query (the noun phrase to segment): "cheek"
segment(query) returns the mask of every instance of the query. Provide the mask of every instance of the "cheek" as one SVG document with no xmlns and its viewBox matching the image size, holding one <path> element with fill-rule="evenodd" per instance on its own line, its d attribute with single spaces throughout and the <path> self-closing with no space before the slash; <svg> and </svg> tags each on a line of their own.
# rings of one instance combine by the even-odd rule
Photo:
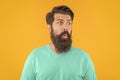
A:
<svg viewBox="0 0 120 80">
<path fill-rule="evenodd" d="M 59 28 L 55 28 L 54 26 L 53 30 L 56 35 L 58 35 L 63 31 Z"/>
<path fill-rule="evenodd" d="M 56 32 L 54 33 L 58 35 L 61 34 L 62 30 L 58 29 L 57 29 L 53 32 Z"/>
<path fill-rule="evenodd" d="M 61 28 L 59 27 L 53 22 L 53 23 L 52 27 L 55 34 L 57 35 L 61 33 Z"/>
<path fill-rule="evenodd" d="M 70 34 L 72 30 L 72 28 L 69 28 L 68 31 Z"/>
</svg>

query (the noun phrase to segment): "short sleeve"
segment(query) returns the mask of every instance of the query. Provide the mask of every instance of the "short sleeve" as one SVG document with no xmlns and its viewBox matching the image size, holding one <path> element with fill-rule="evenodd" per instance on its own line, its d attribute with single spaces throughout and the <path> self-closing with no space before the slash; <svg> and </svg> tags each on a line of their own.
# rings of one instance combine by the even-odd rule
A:
<svg viewBox="0 0 120 80">
<path fill-rule="evenodd" d="M 37 51 L 33 50 L 28 57 L 24 65 L 24 66 L 20 80 L 35 80 L 35 52 Z"/>
<path fill-rule="evenodd" d="M 96 74 L 94 66 L 92 61 L 88 54 L 86 56 L 86 65 L 85 63 L 86 67 L 86 71 L 84 76 L 84 80 L 98 80 L 96 78 Z"/>
</svg>

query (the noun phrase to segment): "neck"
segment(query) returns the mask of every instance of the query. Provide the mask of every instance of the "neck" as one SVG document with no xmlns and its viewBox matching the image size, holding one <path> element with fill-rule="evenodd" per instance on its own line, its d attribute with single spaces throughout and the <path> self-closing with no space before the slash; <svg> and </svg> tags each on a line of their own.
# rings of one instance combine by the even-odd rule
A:
<svg viewBox="0 0 120 80">
<path fill-rule="evenodd" d="M 51 49 L 57 53 L 60 54 L 60 53 L 55 47 L 52 41 L 50 44 Z"/>
</svg>

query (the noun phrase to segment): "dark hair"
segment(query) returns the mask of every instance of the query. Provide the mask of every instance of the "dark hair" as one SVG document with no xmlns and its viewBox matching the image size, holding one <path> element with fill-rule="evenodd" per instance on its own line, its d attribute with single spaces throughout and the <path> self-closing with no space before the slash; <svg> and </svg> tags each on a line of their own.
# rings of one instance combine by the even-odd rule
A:
<svg viewBox="0 0 120 80">
<path fill-rule="evenodd" d="M 70 8 L 64 5 L 59 5 L 61 6 L 57 6 L 53 8 L 51 12 L 48 12 L 46 16 L 46 20 L 47 24 L 52 25 L 52 24 L 54 20 L 54 14 L 57 13 L 66 14 L 70 16 L 73 21 L 74 15 L 74 14 Z"/>
</svg>

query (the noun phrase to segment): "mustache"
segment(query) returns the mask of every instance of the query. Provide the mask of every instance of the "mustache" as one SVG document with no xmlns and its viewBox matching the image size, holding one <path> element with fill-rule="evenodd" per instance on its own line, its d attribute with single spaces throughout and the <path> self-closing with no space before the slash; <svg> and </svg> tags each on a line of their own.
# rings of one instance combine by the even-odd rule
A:
<svg viewBox="0 0 120 80">
<path fill-rule="evenodd" d="M 68 34 L 66 35 L 69 37 L 72 35 L 67 32 L 69 31 L 63 31 L 60 35 L 61 38 L 64 34 Z"/>
</svg>

